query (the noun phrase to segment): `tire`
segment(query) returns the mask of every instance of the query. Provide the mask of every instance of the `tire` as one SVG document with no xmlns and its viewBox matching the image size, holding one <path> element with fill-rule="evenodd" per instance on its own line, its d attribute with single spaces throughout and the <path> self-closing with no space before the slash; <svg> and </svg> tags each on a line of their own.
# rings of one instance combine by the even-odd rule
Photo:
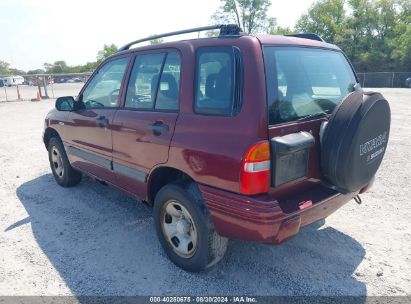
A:
<svg viewBox="0 0 411 304">
<path fill-rule="evenodd" d="M 54 177 L 56 181 L 60 186 L 65 187 L 71 187 L 77 185 L 81 180 L 82 174 L 76 170 L 72 168 L 70 164 L 66 153 L 63 145 L 60 139 L 55 137 L 52 137 L 49 142 L 48 147 L 49 160 L 51 169 Z"/>
<path fill-rule="evenodd" d="M 390 129 L 390 125 L 391 117 L 389 104 L 381 94 L 372 92 L 368 93 L 354 92 L 346 97 L 334 111 L 329 120 L 325 129 L 322 142 L 321 153 L 321 167 L 324 177 L 342 193 L 348 193 L 357 191 L 363 188 L 372 180 L 380 165 L 384 156 L 387 147 Z"/>
<path fill-rule="evenodd" d="M 155 198 L 154 207 L 154 219 L 156 231 L 161 244 L 171 261 L 179 267 L 190 272 L 196 272 L 201 271 L 214 265 L 223 257 L 227 247 L 228 239 L 217 234 L 215 230 L 209 213 L 205 205 L 198 187 L 194 182 L 184 187 L 176 184 L 169 184 L 163 187 L 158 193 Z M 174 234 L 172 227 L 175 225 Z"/>
</svg>

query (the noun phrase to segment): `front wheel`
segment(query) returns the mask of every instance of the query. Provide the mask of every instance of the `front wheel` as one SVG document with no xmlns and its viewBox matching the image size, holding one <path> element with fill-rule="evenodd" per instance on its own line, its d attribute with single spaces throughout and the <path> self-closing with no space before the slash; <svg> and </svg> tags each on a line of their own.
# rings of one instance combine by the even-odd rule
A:
<svg viewBox="0 0 411 304">
<path fill-rule="evenodd" d="M 163 187 L 156 196 L 154 206 L 154 218 L 157 234 L 162 245 L 166 253 L 173 263 L 185 270 L 195 272 L 203 270 L 217 263 L 223 256 L 226 250 L 228 239 L 220 236 L 215 230 L 208 211 L 203 201 L 200 191 L 195 183 L 191 183 L 189 186 L 182 187 L 178 185 L 170 184 Z"/>
<path fill-rule="evenodd" d="M 66 153 L 63 144 L 59 138 L 54 137 L 50 139 L 48 146 L 49 158 L 50 165 L 53 175 L 55 179 L 58 184 L 64 187 L 69 187 L 73 186 L 77 184 L 81 181 L 81 173 L 72 168 L 70 164 Z"/>
</svg>

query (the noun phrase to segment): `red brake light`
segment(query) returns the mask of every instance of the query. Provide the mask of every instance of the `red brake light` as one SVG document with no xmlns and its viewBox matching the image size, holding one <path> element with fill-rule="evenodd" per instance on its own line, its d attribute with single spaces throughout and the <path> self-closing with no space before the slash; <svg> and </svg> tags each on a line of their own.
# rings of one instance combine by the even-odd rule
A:
<svg viewBox="0 0 411 304">
<path fill-rule="evenodd" d="M 270 182 L 270 147 L 268 141 L 262 141 L 264 142 L 259 142 L 251 146 L 246 152 L 243 157 L 241 173 L 241 188 L 240 190 L 242 194 L 251 195 L 269 192 Z"/>
</svg>

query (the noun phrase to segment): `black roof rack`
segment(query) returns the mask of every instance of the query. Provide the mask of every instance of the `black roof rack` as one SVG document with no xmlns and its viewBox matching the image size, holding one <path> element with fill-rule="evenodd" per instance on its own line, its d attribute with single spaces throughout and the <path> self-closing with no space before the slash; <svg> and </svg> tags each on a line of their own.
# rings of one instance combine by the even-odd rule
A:
<svg viewBox="0 0 411 304">
<path fill-rule="evenodd" d="M 301 38 L 313 40 L 324 42 L 325 42 L 320 36 L 314 33 L 301 33 L 297 34 L 289 34 L 284 36 L 287 36 Z"/>
<path fill-rule="evenodd" d="M 225 25 L 216 25 L 200 27 L 189 29 L 172 32 L 156 35 L 151 36 L 133 41 L 125 45 L 118 50 L 118 52 L 122 51 L 127 50 L 133 45 L 139 43 L 161 38 L 178 35 L 190 33 L 197 32 L 213 30 L 220 30 L 219 36 L 226 36 L 241 35 L 242 29 L 238 25 L 234 24 L 227 24 Z"/>
</svg>

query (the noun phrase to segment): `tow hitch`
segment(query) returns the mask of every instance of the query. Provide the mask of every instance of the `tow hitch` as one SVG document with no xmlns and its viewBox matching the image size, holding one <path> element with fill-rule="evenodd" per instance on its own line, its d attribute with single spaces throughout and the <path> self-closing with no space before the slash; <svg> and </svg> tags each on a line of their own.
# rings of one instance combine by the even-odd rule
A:
<svg viewBox="0 0 411 304">
<path fill-rule="evenodd" d="M 362 201 L 359 195 L 356 195 L 354 198 L 355 202 L 360 205 L 362 202 Z"/>
</svg>

